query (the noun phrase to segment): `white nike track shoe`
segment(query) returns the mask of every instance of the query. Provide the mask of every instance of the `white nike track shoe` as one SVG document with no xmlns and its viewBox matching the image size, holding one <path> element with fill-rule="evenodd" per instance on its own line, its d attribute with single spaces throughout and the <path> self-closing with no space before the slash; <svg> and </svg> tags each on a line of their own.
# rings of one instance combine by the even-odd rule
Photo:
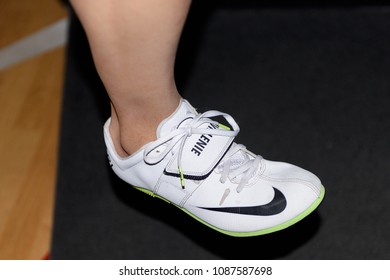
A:
<svg viewBox="0 0 390 280">
<path fill-rule="evenodd" d="M 109 132 L 110 118 L 104 126 L 104 136 L 110 163 L 115 173 L 126 182 L 142 191 L 171 203 L 204 224 L 222 233 L 234 236 L 252 236 L 265 234 L 277 231 L 296 223 L 314 211 L 323 199 L 325 190 L 320 181 L 315 175 L 299 167 L 286 163 L 269 161 L 247 150 L 244 146 L 233 141 L 239 130 L 238 125 L 230 115 L 217 111 L 210 111 L 200 114 L 184 98 L 174 113 L 160 124 L 157 130 L 157 140 L 147 144 L 131 156 L 123 158 L 116 153 Z M 224 117 L 228 123 L 221 124 L 212 119 L 218 116 Z"/>
</svg>

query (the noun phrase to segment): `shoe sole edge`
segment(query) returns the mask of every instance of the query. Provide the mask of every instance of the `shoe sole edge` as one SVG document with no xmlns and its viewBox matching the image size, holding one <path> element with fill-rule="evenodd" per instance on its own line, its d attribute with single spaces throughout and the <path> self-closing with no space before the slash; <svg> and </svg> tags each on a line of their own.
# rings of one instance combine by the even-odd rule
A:
<svg viewBox="0 0 390 280">
<path fill-rule="evenodd" d="M 179 206 L 160 196 L 156 194 L 149 190 L 139 187 L 133 186 L 134 188 L 147 194 L 153 197 L 155 197 L 175 206 L 199 222 L 207 226 L 212 229 L 229 236 L 238 237 L 250 237 L 263 235 L 279 231 L 287 228 L 297 223 L 306 217 L 310 214 L 320 205 L 324 198 L 325 192 L 325 188 L 322 184 L 320 194 L 316 200 L 303 212 L 297 216 L 281 224 L 268 228 L 260 230 L 255 231 L 241 232 L 229 231 L 218 228 L 201 219 L 184 208 Z"/>
</svg>

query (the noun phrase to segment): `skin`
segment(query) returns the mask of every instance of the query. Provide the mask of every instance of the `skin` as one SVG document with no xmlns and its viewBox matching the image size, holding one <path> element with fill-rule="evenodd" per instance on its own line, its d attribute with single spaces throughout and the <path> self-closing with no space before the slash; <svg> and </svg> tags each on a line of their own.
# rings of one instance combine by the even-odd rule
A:
<svg viewBox="0 0 390 280">
<path fill-rule="evenodd" d="M 174 67 L 177 48 L 184 24 L 191 4 L 191 0 L 71 0 L 71 4 L 80 20 L 87 35 L 96 68 L 109 96 L 111 104 L 111 118 L 110 131 L 117 153 L 124 157 L 129 156 L 145 144 L 156 139 L 156 129 L 159 123 L 174 112 L 178 105 L 181 97 L 177 89 L 174 76 Z"/>
</svg>

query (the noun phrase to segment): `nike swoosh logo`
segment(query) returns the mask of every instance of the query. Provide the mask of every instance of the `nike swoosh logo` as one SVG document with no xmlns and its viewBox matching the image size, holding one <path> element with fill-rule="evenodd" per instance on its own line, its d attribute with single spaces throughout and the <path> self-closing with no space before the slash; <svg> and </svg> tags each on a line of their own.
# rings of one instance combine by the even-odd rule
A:
<svg viewBox="0 0 390 280">
<path fill-rule="evenodd" d="M 277 189 L 273 187 L 275 194 L 273 199 L 269 203 L 262 205 L 255 206 L 233 207 L 220 207 L 212 208 L 200 207 L 200 208 L 213 211 L 224 212 L 236 214 L 248 215 L 265 216 L 269 216 L 276 215 L 284 211 L 286 207 L 287 203 L 285 196 Z"/>
</svg>

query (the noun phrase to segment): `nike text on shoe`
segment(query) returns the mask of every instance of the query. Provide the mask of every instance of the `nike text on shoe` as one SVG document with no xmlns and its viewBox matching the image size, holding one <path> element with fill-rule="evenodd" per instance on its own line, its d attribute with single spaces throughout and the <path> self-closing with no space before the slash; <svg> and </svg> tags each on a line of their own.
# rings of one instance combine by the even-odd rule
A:
<svg viewBox="0 0 390 280">
<path fill-rule="evenodd" d="M 104 134 L 109 160 L 114 172 L 123 180 L 142 191 L 171 203 L 204 224 L 222 233 L 234 236 L 252 236 L 266 234 L 283 229 L 301 220 L 317 208 L 324 196 L 325 190 L 318 178 L 310 172 L 288 163 L 269 161 L 249 151 L 242 145 L 234 143 L 234 137 L 239 133 L 239 127 L 230 115 L 216 111 L 210 111 L 200 114 L 183 98 L 177 110 L 160 124 L 157 130 L 157 140 L 146 145 L 129 157 L 123 158 L 116 153 L 109 132 L 110 118 L 104 126 Z M 227 122 L 225 126 L 212 119 L 221 115 Z"/>
</svg>

